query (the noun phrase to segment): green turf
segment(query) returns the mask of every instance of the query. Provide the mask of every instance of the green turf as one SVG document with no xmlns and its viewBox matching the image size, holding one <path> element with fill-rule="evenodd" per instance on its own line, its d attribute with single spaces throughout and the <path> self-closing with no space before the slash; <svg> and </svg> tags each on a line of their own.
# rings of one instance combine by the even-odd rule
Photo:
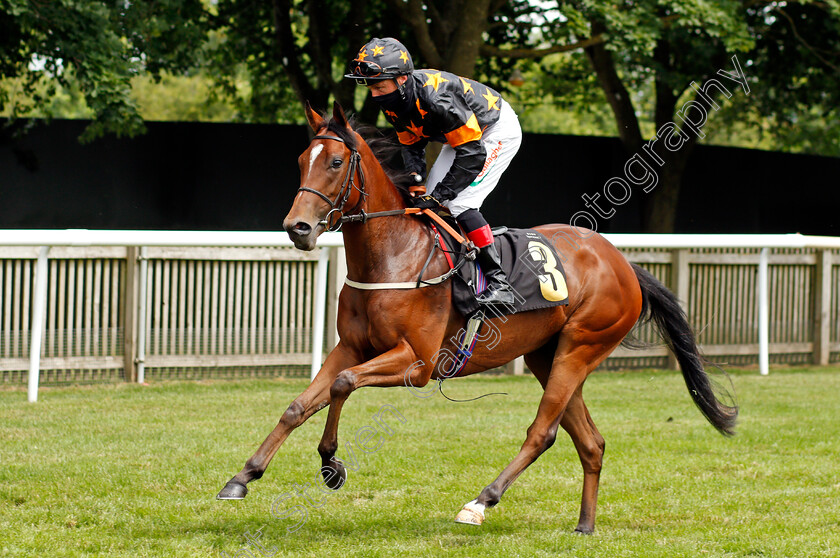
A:
<svg viewBox="0 0 840 558">
<path fill-rule="evenodd" d="M 382 404 L 390 404 L 406 418 L 405 424 L 392 421 L 394 433 L 376 452 L 359 456 L 358 468 L 340 491 L 322 496 L 319 509 L 305 504 L 301 496 L 278 501 L 276 515 L 297 505 L 308 511 L 305 523 L 289 533 L 301 516 L 295 513 L 282 520 L 271 515 L 272 504 L 300 484 L 315 481 L 319 465 L 317 446 L 327 413 L 322 411 L 289 437 L 262 480 L 253 482 L 245 501 L 216 501 L 215 494 L 250 456 L 306 381 L 268 380 L 92 386 L 42 389 L 39 403 L 28 404 L 23 389 L 0 390 L 0 556 L 138 556 L 149 557 L 266 556 L 273 547 L 277 556 L 585 556 L 589 557 L 648 556 L 839 556 L 840 550 L 840 369 L 774 370 L 768 378 L 749 370 L 732 374 L 742 411 L 736 438 L 720 437 L 692 405 L 679 374 L 671 372 L 598 373 L 588 379 L 583 395 L 607 443 L 595 536 L 575 536 L 582 473 L 570 440 L 562 433 L 557 443 L 517 480 L 480 528 L 453 523 L 454 515 L 503 469 L 519 448 L 542 393 L 533 377 L 476 377 L 445 383 L 449 396 L 465 398 L 492 391 L 510 393 L 469 403 L 452 403 L 437 395 L 420 401 L 403 388 L 359 390 L 343 408 L 339 457 L 348 457 L 343 445 L 368 424 Z M 260 529 L 263 554 L 243 538 Z"/>
</svg>

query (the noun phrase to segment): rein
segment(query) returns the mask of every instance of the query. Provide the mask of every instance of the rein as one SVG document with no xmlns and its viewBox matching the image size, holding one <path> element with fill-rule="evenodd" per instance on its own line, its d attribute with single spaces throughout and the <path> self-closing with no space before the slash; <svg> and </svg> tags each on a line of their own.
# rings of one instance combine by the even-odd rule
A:
<svg viewBox="0 0 840 558">
<path fill-rule="evenodd" d="M 364 223 L 373 218 L 401 215 L 416 215 L 423 214 L 430 218 L 450 234 L 455 240 L 469 248 L 469 242 L 436 213 L 428 209 L 410 208 L 393 210 L 370 213 L 367 213 L 362 210 L 357 214 L 342 217 L 342 222 L 359 222 Z"/>
</svg>

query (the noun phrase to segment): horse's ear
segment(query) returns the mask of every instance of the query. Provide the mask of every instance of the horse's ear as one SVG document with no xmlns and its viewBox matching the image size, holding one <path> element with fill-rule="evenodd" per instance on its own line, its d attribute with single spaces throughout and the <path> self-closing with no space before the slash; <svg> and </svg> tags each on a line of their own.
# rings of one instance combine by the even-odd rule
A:
<svg viewBox="0 0 840 558">
<path fill-rule="evenodd" d="M 340 104 L 336 101 L 334 101 L 333 110 L 333 121 L 339 125 L 343 127 L 349 128 L 348 122 L 343 109 Z"/>
<path fill-rule="evenodd" d="M 307 100 L 305 104 L 305 110 L 307 119 L 313 131 L 316 133 L 323 127 L 324 123 L 324 118 L 319 114 L 312 108 L 308 100 Z"/>
</svg>

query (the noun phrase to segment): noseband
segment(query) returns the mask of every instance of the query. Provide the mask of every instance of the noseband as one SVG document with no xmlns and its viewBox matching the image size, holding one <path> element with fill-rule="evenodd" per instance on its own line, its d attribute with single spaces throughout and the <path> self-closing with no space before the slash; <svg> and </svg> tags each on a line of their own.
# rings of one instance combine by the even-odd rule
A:
<svg viewBox="0 0 840 558">
<path fill-rule="evenodd" d="M 323 220 L 317 224 L 324 225 L 327 231 L 339 231 L 344 221 L 348 220 L 344 213 L 344 208 L 354 187 L 360 194 L 359 201 L 348 213 L 355 211 L 363 202 L 367 194 L 365 190 L 365 177 L 360 164 L 361 156 L 357 150 L 348 146 L 344 140 L 336 136 L 318 135 L 312 139 L 328 139 L 343 143 L 350 151 L 349 167 L 335 200 L 329 198 L 321 192 L 304 186 L 299 187 L 299 192 L 307 192 L 315 194 L 328 203 L 331 208 Z M 334 225 L 330 225 L 331 216 L 336 212 L 340 216 Z M 354 176 L 357 170 L 359 175 L 359 187 L 354 184 Z"/>
</svg>

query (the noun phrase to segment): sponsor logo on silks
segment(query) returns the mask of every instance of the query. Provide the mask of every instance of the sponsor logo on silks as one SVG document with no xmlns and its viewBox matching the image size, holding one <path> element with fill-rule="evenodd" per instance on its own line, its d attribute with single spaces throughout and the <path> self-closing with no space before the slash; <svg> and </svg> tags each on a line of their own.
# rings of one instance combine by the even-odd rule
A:
<svg viewBox="0 0 840 558">
<path fill-rule="evenodd" d="M 496 147 L 492 151 L 485 161 L 484 165 L 481 171 L 470 185 L 472 187 L 479 185 L 483 180 L 486 176 L 489 169 L 492 165 L 498 158 L 499 154 L 502 149 L 502 143 L 503 142 L 499 141 Z"/>
</svg>

